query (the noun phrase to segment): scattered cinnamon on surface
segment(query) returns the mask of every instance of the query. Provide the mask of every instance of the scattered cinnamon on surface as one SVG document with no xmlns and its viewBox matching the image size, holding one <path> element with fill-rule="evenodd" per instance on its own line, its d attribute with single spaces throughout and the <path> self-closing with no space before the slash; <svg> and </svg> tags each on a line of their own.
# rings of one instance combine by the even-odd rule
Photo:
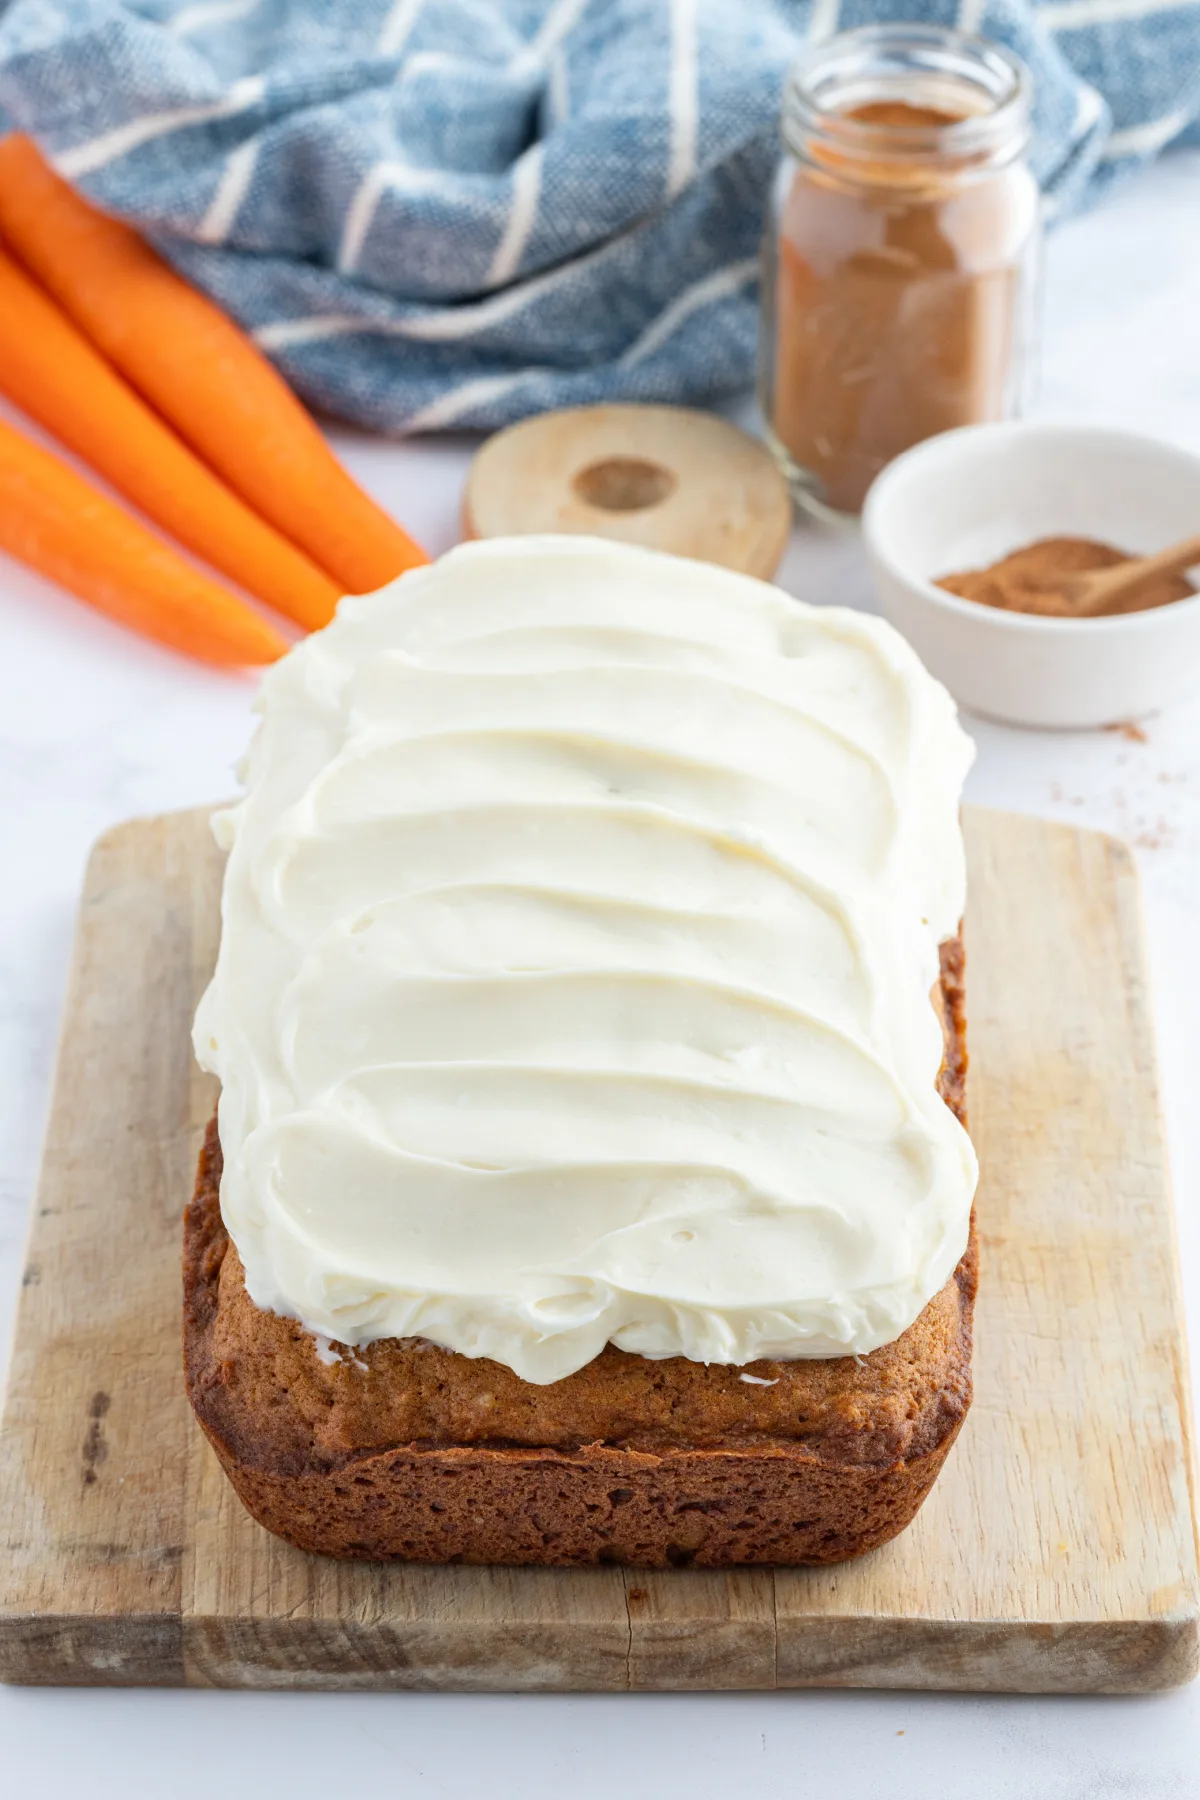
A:
<svg viewBox="0 0 1200 1800">
<path fill-rule="evenodd" d="M 996 608 L 1055 617 L 1076 616 L 1061 587 L 1072 577 L 1132 560 L 1130 554 L 1103 543 L 1073 536 L 1042 539 L 1013 552 L 986 569 L 950 574 L 938 579 L 934 584 L 960 597 Z M 1109 615 L 1152 609 L 1190 596 L 1196 591 L 1185 577 L 1166 576 L 1103 610 Z"/>
<path fill-rule="evenodd" d="M 1125 721 L 1117 721 L 1103 727 L 1105 731 L 1118 734 L 1128 741 L 1143 744 L 1148 742 L 1147 732 L 1135 721 Z"/>
</svg>

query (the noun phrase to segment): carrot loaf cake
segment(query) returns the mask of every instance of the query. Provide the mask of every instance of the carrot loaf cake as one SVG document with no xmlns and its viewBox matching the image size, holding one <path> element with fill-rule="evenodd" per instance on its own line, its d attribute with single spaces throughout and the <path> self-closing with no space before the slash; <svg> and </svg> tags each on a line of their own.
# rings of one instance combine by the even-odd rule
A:
<svg viewBox="0 0 1200 1800">
<path fill-rule="evenodd" d="M 965 1130 L 959 795 L 971 752 L 948 697 L 884 622 L 849 610 L 811 608 L 727 571 L 582 538 L 475 543 L 342 608 L 267 675 L 242 803 L 215 820 L 228 857 L 220 957 L 194 1029 L 198 1057 L 222 1082 L 185 1227 L 185 1368 L 194 1410 L 250 1513 L 294 1544 L 335 1555 L 524 1563 L 826 1562 L 870 1550 L 908 1524 L 939 1470 L 969 1405 L 975 1159 Z"/>
</svg>

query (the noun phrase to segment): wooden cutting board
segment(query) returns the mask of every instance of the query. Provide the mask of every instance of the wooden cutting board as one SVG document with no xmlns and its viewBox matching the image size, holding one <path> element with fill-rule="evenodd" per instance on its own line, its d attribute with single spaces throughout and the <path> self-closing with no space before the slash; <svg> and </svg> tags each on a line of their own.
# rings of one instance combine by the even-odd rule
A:
<svg viewBox="0 0 1200 1800">
<path fill-rule="evenodd" d="M 464 493 L 463 524 L 467 537 L 480 538 L 550 532 L 600 536 L 705 561 L 766 579 L 773 575 L 787 546 L 794 510 L 787 485 L 764 443 L 708 412 L 671 406 L 620 403 L 572 408 L 535 415 L 493 434 L 474 456 Z"/>
<path fill-rule="evenodd" d="M 893 1544 L 839 1568 L 732 1571 L 522 1570 L 339 1564 L 289 1549 L 245 1516 L 187 1410 L 179 1360 L 179 1222 L 214 1089 L 191 1062 L 189 1016 L 215 956 L 220 862 L 199 812 L 128 824 L 100 840 L 87 876 L 0 1444 L 0 1675 L 23 1682 L 282 1688 L 649 1689 L 871 1686 L 1067 1691 L 1146 1691 L 1185 1682 L 1197 1671 L 1197 1577 L 1183 1324 L 1142 956 L 1136 879 L 1127 850 L 1109 837 L 978 810 L 966 817 L 972 883 L 968 922 L 972 1124 L 983 1167 L 975 1408 L 917 1522 Z"/>
</svg>

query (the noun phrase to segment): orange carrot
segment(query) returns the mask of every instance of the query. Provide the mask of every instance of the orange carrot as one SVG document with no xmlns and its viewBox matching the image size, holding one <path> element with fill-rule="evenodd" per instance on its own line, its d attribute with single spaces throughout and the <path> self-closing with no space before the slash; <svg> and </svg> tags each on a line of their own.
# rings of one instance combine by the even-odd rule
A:
<svg viewBox="0 0 1200 1800">
<path fill-rule="evenodd" d="M 338 462 L 309 414 L 250 340 L 219 308 L 184 281 L 130 227 L 95 210 L 53 172 L 29 138 L 16 133 L 0 141 L 0 234 L 89 338 L 214 470 L 264 518 L 308 553 L 347 592 L 368 592 L 427 559 L 423 551 L 361 490 Z"/>
<path fill-rule="evenodd" d="M 0 249 L 0 390 L 83 458 L 161 526 L 244 588 L 312 630 L 332 618 L 341 592 L 310 560 L 257 516 L 204 465 L 99 354 L 60 308 L 11 258 Z"/>
<path fill-rule="evenodd" d="M 114 619 L 189 654 L 223 665 L 254 665 L 276 660 L 288 647 L 278 633 L 238 597 L 191 567 L 180 555 L 55 456 L 0 423 L 0 548 L 57 582 Z"/>
</svg>

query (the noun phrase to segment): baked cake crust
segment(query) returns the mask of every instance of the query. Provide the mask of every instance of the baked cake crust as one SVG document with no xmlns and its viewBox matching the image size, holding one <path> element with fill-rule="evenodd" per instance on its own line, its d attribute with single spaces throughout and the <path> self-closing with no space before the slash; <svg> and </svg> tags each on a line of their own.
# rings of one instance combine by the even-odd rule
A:
<svg viewBox="0 0 1200 1800">
<path fill-rule="evenodd" d="M 221 1152 L 215 1117 L 207 1131 L 184 1233 L 184 1364 L 191 1406 L 251 1516 L 297 1547 L 341 1557 L 557 1565 L 621 1562 L 637 1566 L 828 1563 L 863 1554 L 908 1525 L 942 1466 L 970 1404 L 972 1315 L 976 1284 L 976 1232 L 953 1276 L 900 1338 L 864 1357 L 755 1362 L 741 1369 L 674 1358 L 656 1361 L 609 1346 L 586 1367 L 549 1386 L 533 1386 L 489 1358 L 469 1358 L 417 1339 L 383 1339 L 357 1351 L 319 1341 L 296 1321 L 259 1310 L 246 1292 L 241 1262 L 219 1214 Z M 962 935 L 942 946 L 940 993 L 946 1049 L 938 1088 L 963 1123 L 966 1065 Z"/>
</svg>

